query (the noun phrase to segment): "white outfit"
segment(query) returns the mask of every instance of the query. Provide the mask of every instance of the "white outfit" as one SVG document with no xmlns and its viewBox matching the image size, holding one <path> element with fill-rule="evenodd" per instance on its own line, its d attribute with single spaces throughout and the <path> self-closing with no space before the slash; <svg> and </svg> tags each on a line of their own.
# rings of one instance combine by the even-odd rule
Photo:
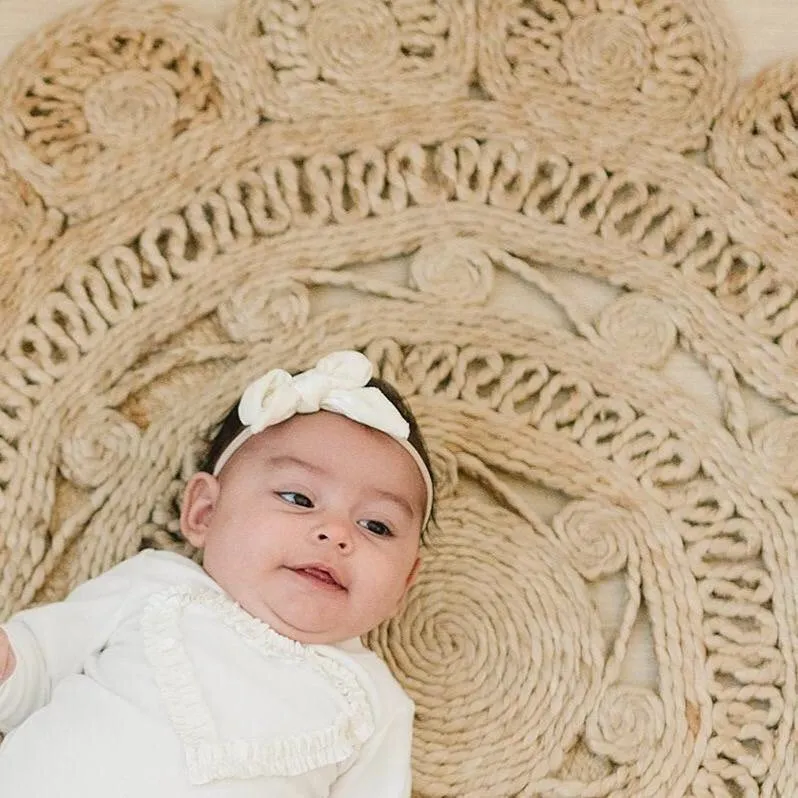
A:
<svg viewBox="0 0 798 798">
<path fill-rule="evenodd" d="M 0 687 L 0 730 L 10 732 L 0 747 L 0 793 L 15 798 L 94 798 L 148 798 L 196 796 L 211 798 L 409 798 L 413 705 L 382 662 L 355 640 L 333 646 L 301 644 L 283 637 L 236 605 L 197 564 L 174 553 L 145 551 L 75 590 L 66 601 L 21 612 L 4 625 L 18 661 L 14 675 Z"/>
</svg>

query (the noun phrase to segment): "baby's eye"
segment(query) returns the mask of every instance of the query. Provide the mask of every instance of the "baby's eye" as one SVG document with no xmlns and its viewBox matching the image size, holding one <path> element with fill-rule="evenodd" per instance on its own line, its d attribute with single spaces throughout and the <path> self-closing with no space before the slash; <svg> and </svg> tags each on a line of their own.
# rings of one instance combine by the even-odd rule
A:
<svg viewBox="0 0 798 798">
<path fill-rule="evenodd" d="M 375 535 L 389 537 L 393 535 L 391 529 L 385 524 L 381 522 L 373 520 L 364 520 L 358 523 Z"/>
<path fill-rule="evenodd" d="M 281 491 L 276 493 L 282 500 L 290 504 L 305 508 L 312 508 L 314 503 L 305 495 L 301 493 L 293 491 Z"/>
</svg>

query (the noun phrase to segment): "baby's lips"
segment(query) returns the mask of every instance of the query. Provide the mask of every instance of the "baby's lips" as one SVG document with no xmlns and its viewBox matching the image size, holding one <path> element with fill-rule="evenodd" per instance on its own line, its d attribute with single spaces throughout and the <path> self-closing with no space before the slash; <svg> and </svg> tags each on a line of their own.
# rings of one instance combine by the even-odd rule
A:
<svg viewBox="0 0 798 798">
<path fill-rule="evenodd" d="M 341 589 L 347 589 L 340 574 L 333 567 L 320 563 L 311 563 L 299 566 L 293 570 L 304 572 L 313 577 L 326 584 L 333 585 Z"/>
</svg>

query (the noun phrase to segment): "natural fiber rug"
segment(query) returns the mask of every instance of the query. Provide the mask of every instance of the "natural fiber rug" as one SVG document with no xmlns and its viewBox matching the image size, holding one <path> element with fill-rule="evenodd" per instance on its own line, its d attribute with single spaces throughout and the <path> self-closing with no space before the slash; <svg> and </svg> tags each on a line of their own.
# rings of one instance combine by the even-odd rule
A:
<svg viewBox="0 0 798 798">
<path fill-rule="evenodd" d="M 409 397 L 431 442 L 441 491 L 421 577 L 402 616 L 369 637 L 416 700 L 415 789 L 419 796 L 703 796 L 797 796 L 798 492 L 798 61 L 775 67 L 737 91 L 734 49 L 720 9 L 708 0 L 382 0 L 241 0 L 223 32 L 199 24 L 177 9 L 140 2 L 95 6 L 61 20 L 22 46 L 0 74 L 0 264 L 0 549 L 2 617 L 35 601 L 52 600 L 145 545 L 187 550 L 177 537 L 177 500 L 202 443 L 251 374 L 277 365 L 298 370 L 333 348 L 360 347 Z"/>
</svg>

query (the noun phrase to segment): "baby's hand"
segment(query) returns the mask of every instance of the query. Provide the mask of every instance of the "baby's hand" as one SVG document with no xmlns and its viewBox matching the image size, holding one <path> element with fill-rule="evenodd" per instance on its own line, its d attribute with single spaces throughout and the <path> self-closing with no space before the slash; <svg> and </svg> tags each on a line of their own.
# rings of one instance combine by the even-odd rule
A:
<svg viewBox="0 0 798 798">
<path fill-rule="evenodd" d="M 0 684 L 9 678 L 14 672 L 16 664 L 16 659 L 8 638 L 4 630 L 0 629 Z"/>
</svg>

